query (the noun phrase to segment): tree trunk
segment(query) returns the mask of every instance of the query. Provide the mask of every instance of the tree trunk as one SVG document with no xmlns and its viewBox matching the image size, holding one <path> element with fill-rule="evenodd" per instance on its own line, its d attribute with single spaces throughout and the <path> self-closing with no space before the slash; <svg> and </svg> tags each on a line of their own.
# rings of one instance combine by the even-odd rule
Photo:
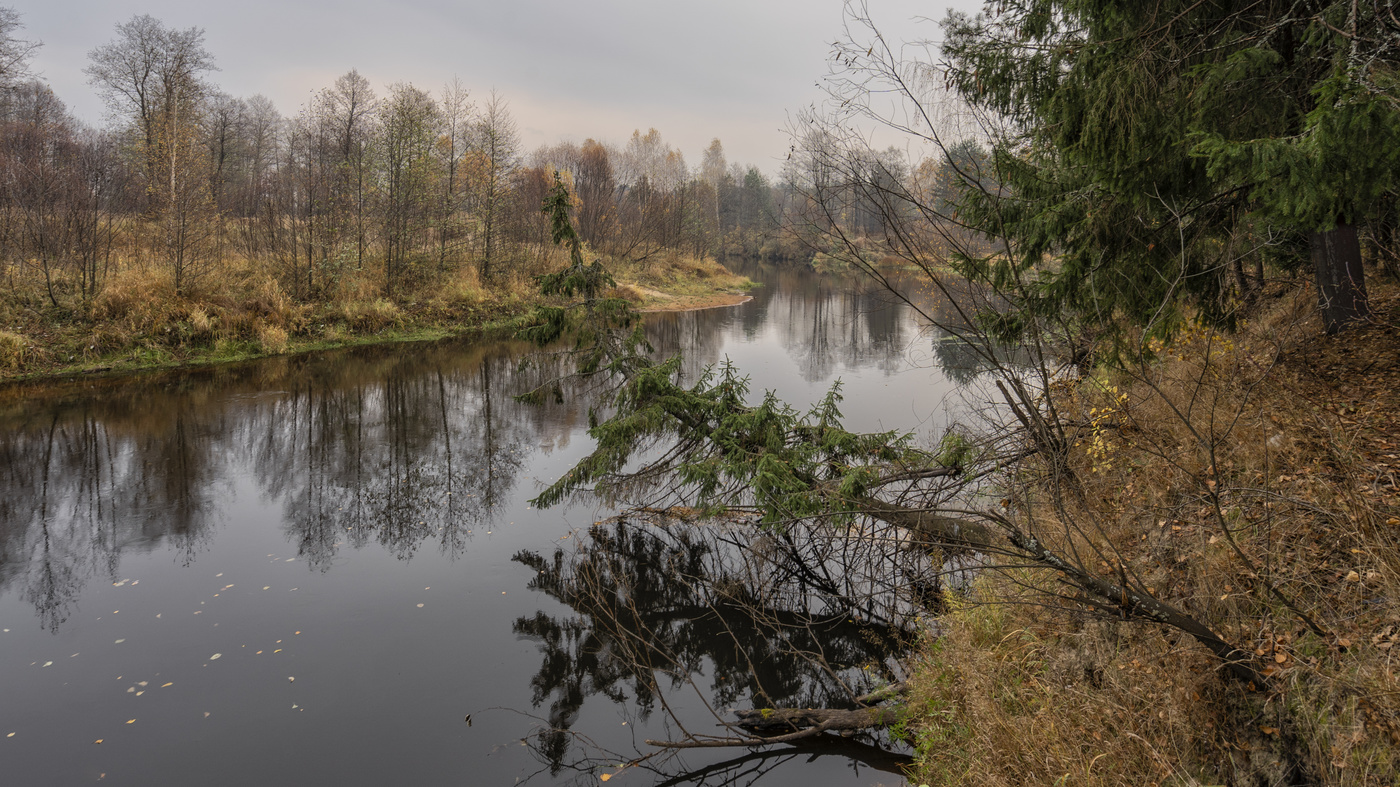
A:
<svg viewBox="0 0 1400 787">
<path fill-rule="evenodd" d="M 787 733 L 815 727 L 825 730 L 858 730 L 892 725 L 900 719 L 900 712 L 895 708 L 878 707 L 848 710 L 830 709 L 797 709 L 787 708 L 756 710 L 735 710 L 738 726 L 753 731 Z"/>
<path fill-rule="evenodd" d="M 1336 333 L 1351 322 L 1364 320 L 1370 317 L 1359 242 L 1355 224 L 1340 224 L 1332 230 L 1312 233 L 1310 237 L 1311 256 L 1314 266 L 1320 309 L 1327 334 Z"/>
</svg>

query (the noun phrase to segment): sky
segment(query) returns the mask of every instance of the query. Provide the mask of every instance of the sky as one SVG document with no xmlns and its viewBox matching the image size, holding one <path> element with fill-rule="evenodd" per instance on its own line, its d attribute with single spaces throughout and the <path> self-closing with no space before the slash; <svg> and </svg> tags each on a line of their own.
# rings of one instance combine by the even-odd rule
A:
<svg viewBox="0 0 1400 787">
<path fill-rule="evenodd" d="M 354 67 L 384 96 L 390 84 L 404 81 L 437 94 L 444 84 L 458 77 L 478 104 L 494 90 L 507 101 L 525 151 L 563 141 L 581 142 L 588 138 L 623 145 L 635 130 L 654 128 L 695 167 L 712 138 L 720 138 L 728 158 L 775 175 L 788 148 L 787 121 L 799 110 L 820 102 L 832 42 L 843 36 L 843 0 L 398 0 L 392 4 L 362 0 L 9 0 L 25 23 L 19 37 L 43 42 L 30 66 L 84 123 L 106 125 L 106 109 L 83 73 L 89 51 L 114 39 L 115 26 L 139 14 L 150 14 L 173 28 L 200 27 L 220 69 L 209 80 L 230 95 L 246 97 L 260 93 L 272 99 L 284 116 L 294 116 L 311 96 Z M 975 12 L 982 0 L 867 0 L 869 13 L 889 41 L 935 40 L 949 6 Z"/>
</svg>

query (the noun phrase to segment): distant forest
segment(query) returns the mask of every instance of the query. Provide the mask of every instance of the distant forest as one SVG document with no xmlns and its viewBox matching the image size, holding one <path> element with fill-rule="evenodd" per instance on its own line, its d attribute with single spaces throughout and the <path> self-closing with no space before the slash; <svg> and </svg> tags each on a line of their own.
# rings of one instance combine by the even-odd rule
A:
<svg viewBox="0 0 1400 787">
<path fill-rule="evenodd" d="M 319 91 L 290 117 L 262 95 L 242 98 L 225 94 L 212 80 L 216 62 L 199 28 L 173 29 L 148 15 L 118 25 L 112 40 L 90 52 L 85 72 L 110 109 L 108 126 L 94 129 L 72 118 L 60 97 L 26 68 L 36 44 L 25 40 L 18 12 L 0 8 L 0 264 L 12 297 L 20 291 L 64 309 L 86 307 L 111 277 L 128 266 L 161 273 L 177 297 L 217 290 L 228 266 L 256 264 L 290 297 L 307 303 L 347 297 L 399 297 L 465 274 L 478 286 L 527 277 L 547 265 L 551 247 L 540 204 L 558 171 L 573 193 L 579 232 L 595 253 L 636 263 L 658 254 L 689 257 L 799 253 L 776 240 L 779 220 L 794 186 L 777 187 L 756 167 L 729 163 L 717 138 L 694 167 L 654 129 L 636 132 L 623 146 L 593 140 L 523 150 L 504 95 L 473 95 L 456 79 L 435 93 L 403 82 L 379 90 L 354 69 Z"/>
</svg>

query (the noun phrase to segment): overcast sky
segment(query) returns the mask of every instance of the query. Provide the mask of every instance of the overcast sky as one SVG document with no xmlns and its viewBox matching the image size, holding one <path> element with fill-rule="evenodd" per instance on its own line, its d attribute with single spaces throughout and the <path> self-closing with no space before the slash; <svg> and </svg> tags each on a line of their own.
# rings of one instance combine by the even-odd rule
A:
<svg viewBox="0 0 1400 787">
<path fill-rule="evenodd" d="M 788 145 L 784 128 L 790 114 L 821 99 L 817 84 L 826 73 L 831 43 L 842 34 L 842 0 L 399 0 L 393 4 L 353 0 L 17 0 L 10 0 L 24 19 L 23 37 L 44 42 L 31 64 L 78 118 L 97 126 L 104 122 L 104 107 L 82 72 L 90 50 L 113 39 L 115 26 L 138 14 L 151 14 L 172 28 L 204 28 L 206 45 L 222 69 L 210 79 L 228 94 L 245 97 L 260 93 L 272 99 L 284 115 L 294 116 L 310 95 L 353 67 L 368 77 L 382 96 L 390 83 L 405 81 L 435 93 L 456 75 L 478 101 L 494 88 L 507 100 L 527 152 L 543 144 L 592 138 L 623 144 L 635 129 L 655 128 L 695 166 L 712 137 L 721 138 L 728 158 L 775 173 Z M 977 10 L 981 0 L 869 0 L 869 12 L 890 40 L 935 39 L 948 7 Z"/>
</svg>

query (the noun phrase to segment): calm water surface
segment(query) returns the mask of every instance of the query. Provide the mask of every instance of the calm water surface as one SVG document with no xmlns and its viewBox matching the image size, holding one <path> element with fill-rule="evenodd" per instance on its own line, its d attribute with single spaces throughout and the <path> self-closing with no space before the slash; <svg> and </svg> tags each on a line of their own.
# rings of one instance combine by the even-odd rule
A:
<svg viewBox="0 0 1400 787">
<path fill-rule="evenodd" d="M 598 784 L 598 762 L 573 734 L 538 735 L 542 721 L 586 735 L 600 747 L 636 754 L 643 738 L 667 736 L 663 713 L 603 659 L 586 610 L 571 608 L 550 571 L 552 555 L 588 538 L 588 527 L 612 513 L 586 504 L 539 512 L 527 500 L 587 452 L 586 401 L 531 408 L 510 398 L 532 380 L 518 362 L 527 348 L 515 344 L 458 342 L 343 351 L 198 371 L 4 389 L 0 400 L 0 781 L 15 785 L 119 784 L 144 785 Z M 751 377 L 755 392 L 771 389 L 798 406 L 812 403 L 838 377 L 843 381 L 849 427 L 912 430 L 928 440 L 942 432 L 955 384 L 973 375 L 904 308 L 846 282 L 758 269 L 765 286 L 742 307 L 652 317 L 651 331 L 659 350 L 684 352 L 692 372 L 727 358 Z M 902 783 L 891 760 L 858 745 L 753 753 L 735 750 L 705 751 L 668 764 L 664 775 L 631 770 L 615 778 L 638 784 L 872 785 Z M 655 626 L 680 638 L 719 706 L 749 704 L 755 679 L 783 684 L 769 696 L 798 702 L 820 696 L 820 687 L 771 663 L 746 680 L 742 653 L 661 589 Z M 654 555 L 639 540 L 634 569 L 641 575 Z M 833 641 L 859 642 L 859 632 L 832 631 Z"/>
</svg>

